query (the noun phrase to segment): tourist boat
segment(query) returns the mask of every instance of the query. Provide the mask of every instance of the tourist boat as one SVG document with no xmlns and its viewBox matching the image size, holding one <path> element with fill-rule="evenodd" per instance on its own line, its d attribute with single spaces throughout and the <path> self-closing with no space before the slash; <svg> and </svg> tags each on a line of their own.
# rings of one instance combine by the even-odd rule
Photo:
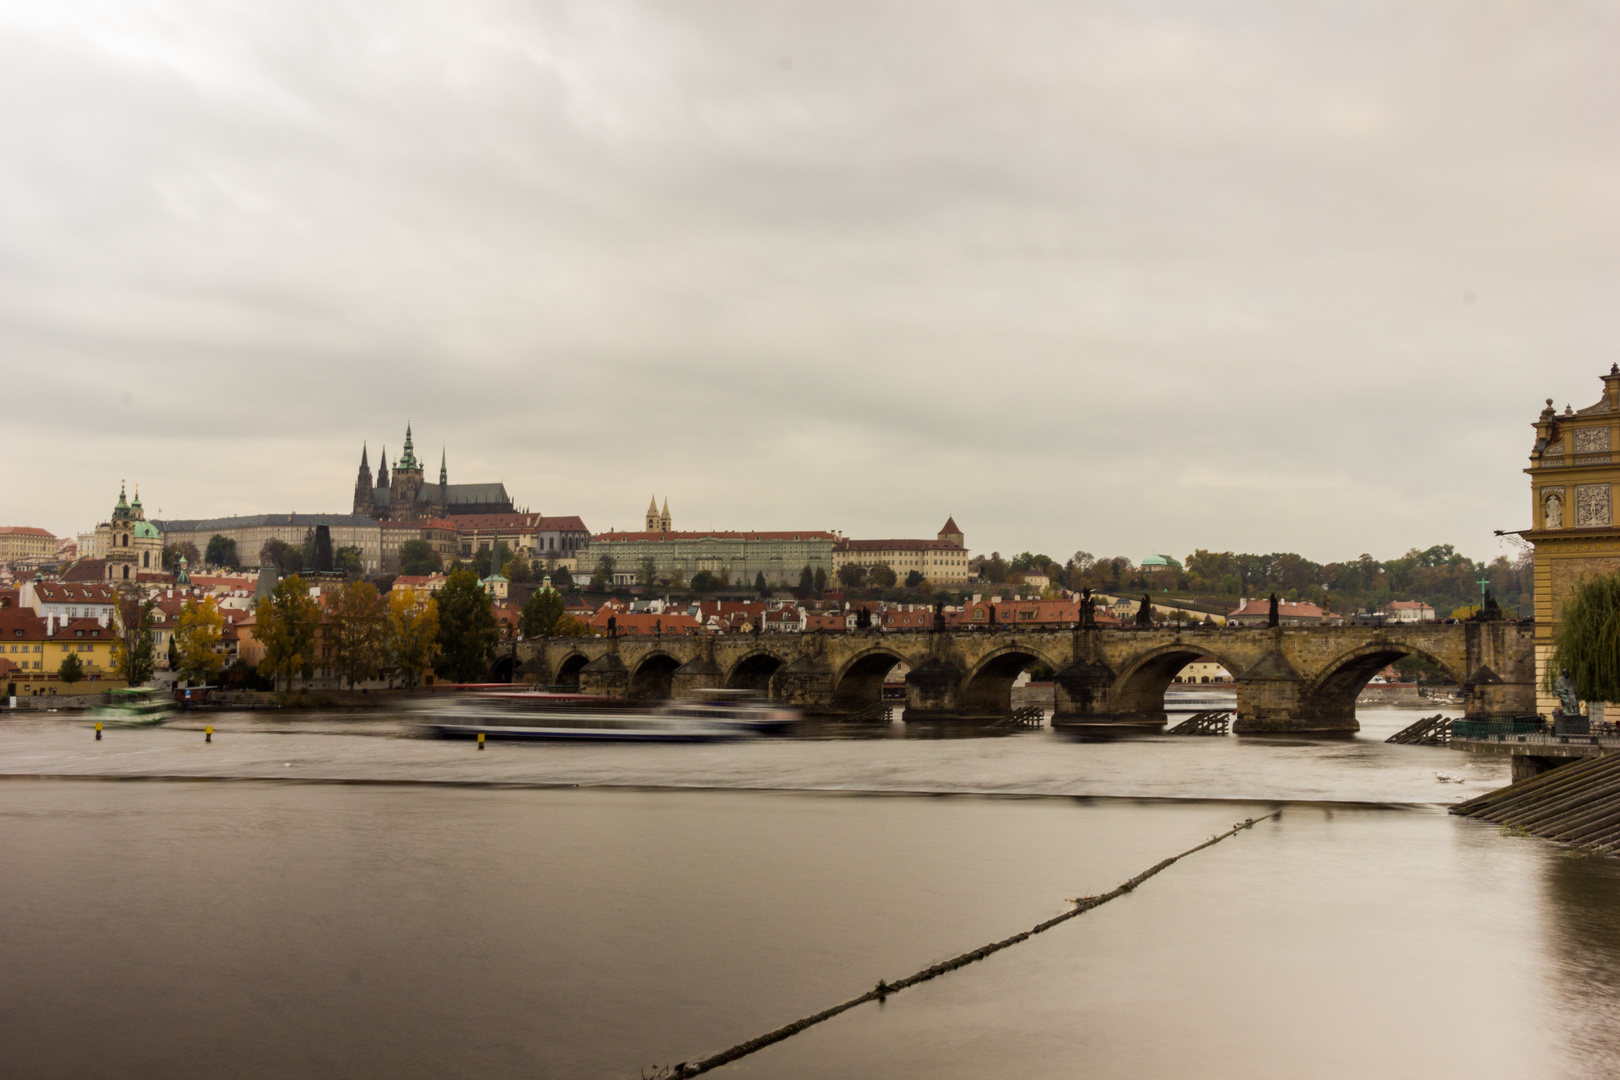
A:
<svg viewBox="0 0 1620 1080">
<path fill-rule="evenodd" d="M 803 720 L 802 714 L 798 709 L 774 704 L 756 691 L 713 688 L 698 690 L 694 699 L 668 703 L 662 710 L 663 715 L 715 722 L 734 729 L 762 733 L 780 731 Z"/>
<path fill-rule="evenodd" d="M 108 702 L 91 709 L 91 717 L 105 725 L 124 727 L 152 726 L 163 723 L 169 716 L 172 708 L 160 689 L 148 687 L 115 689 L 108 691 Z"/>
<path fill-rule="evenodd" d="M 443 736 L 567 740 L 575 741 L 684 742 L 716 741 L 751 734 L 750 729 L 712 717 L 686 714 L 657 705 L 639 707 L 634 703 L 588 695 L 513 691 L 458 694 L 426 704 L 429 729 Z"/>
<path fill-rule="evenodd" d="M 1178 688 L 1168 690 L 1164 696 L 1164 706 L 1167 711 L 1178 712 L 1194 712 L 1216 710 L 1230 711 L 1236 709 L 1236 688 L 1219 690 L 1201 685 L 1198 690 L 1182 690 Z"/>
</svg>

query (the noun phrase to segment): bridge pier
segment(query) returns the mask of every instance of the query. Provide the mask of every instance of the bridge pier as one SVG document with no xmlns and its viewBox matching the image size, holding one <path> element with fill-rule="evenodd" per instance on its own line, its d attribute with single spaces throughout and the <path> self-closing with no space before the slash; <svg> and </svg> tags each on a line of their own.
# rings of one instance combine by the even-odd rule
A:
<svg viewBox="0 0 1620 1080">
<path fill-rule="evenodd" d="M 589 662 L 579 672 L 579 689 L 581 693 L 613 697 L 629 697 L 630 674 L 616 651 L 609 651 Z"/>
</svg>

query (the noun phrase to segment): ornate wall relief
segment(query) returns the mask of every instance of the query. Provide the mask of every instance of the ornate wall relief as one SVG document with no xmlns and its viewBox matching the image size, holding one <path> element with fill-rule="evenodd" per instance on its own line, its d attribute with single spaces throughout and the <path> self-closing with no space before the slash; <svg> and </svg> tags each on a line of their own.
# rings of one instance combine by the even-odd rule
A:
<svg viewBox="0 0 1620 1080">
<path fill-rule="evenodd" d="M 1604 484 L 1578 485 L 1575 490 L 1576 502 L 1576 518 L 1575 523 L 1577 527 L 1589 527 L 1608 526 L 1612 524 L 1611 494 L 1610 485 Z"/>
<path fill-rule="evenodd" d="M 1608 453 L 1611 449 L 1611 433 L 1608 427 L 1578 429 L 1574 434 L 1574 450 L 1575 454 L 1598 453 Z"/>
<path fill-rule="evenodd" d="M 1563 527 L 1564 487 L 1549 487 L 1542 489 L 1543 523 L 1542 527 L 1548 529 L 1557 529 Z"/>
</svg>

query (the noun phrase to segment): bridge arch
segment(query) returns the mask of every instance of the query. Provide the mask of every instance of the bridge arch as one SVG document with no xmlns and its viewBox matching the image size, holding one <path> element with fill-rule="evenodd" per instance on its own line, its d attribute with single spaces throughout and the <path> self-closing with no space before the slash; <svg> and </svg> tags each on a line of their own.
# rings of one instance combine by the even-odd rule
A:
<svg viewBox="0 0 1620 1080">
<path fill-rule="evenodd" d="M 766 650 L 757 650 L 744 656 L 733 665 L 725 681 L 726 687 L 733 689 L 745 689 L 765 693 L 770 691 L 772 678 L 786 661 Z"/>
<path fill-rule="evenodd" d="M 487 681 L 497 683 L 513 683 L 518 663 L 514 655 L 506 654 L 498 656 L 491 665 Z"/>
<path fill-rule="evenodd" d="M 682 662 L 662 651 L 654 651 L 644 656 L 631 673 L 629 683 L 629 697 L 634 698 L 666 699 L 672 696 L 672 675 Z"/>
<path fill-rule="evenodd" d="M 1468 673 L 1426 649 L 1397 640 L 1382 640 L 1370 642 L 1341 654 L 1324 664 L 1321 670 L 1301 688 L 1301 711 L 1312 717 L 1354 717 L 1356 701 L 1372 677 L 1389 664 L 1408 656 L 1418 656 L 1436 665 L 1461 687 L 1468 679 Z"/>
<path fill-rule="evenodd" d="M 1056 671 L 1062 666 L 1039 651 L 1013 642 L 999 648 L 979 660 L 962 681 L 959 699 L 961 711 L 969 714 L 1004 715 L 1011 712 L 1011 689 L 1019 674 L 1038 662 Z"/>
<path fill-rule="evenodd" d="M 573 652 L 564 657 L 559 663 L 555 675 L 554 684 L 571 687 L 577 690 L 580 683 L 580 670 L 590 662 L 590 657 L 578 652 Z"/>
<path fill-rule="evenodd" d="M 845 663 L 835 676 L 833 695 L 835 703 L 867 703 L 881 701 L 883 683 L 889 673 L 896 665 L 908 661 L 901 653 L 889 647 L 877 646 L 862 651 Z"/>
<path fill-rule="evenodd" d="M 1237 681 L 1245 668 L 1200 642 L 1181 642 L 1177 641 L 1155 648 L 1133 658 L 1116 680 L 1113 693 L 1114 711 L 1123 716 L 1165 717 L 1164 695 L 1178 673 L 1189 664 L 1202 657 L 1208 657 L 1220 664 Z"/>
</svg>

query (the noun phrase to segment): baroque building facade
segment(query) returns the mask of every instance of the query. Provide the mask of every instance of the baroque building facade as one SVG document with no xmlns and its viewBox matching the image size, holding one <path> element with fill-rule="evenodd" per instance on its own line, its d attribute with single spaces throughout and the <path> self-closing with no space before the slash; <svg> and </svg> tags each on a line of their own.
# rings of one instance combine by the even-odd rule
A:
<svg viewBox="0 0 1620 1080">
<path fill-rule="evenodd" d="M 154 574 L 162 571 L 163 534 L 154 524 L 146 520 L 138 489 L 132 502 L 126 500 L 126 493 L 121 484 L 120 495 L 108 521 L 98 525 L 95 531 L 94 555 L 105 560 L 103 575 L 107 581 L 136 582 L 142 573 Z"/>
<path fill-rule="evenodd" d="M 352 514 L 368 516 L 377 521 L 414 521 L 426 519 L 441 519 L 460 514 L 501 514 L 514 512 L 513 503 L 502 483 L 451 484 L 448 480 L 446 454 L 442 451 L 438 483 L 426 483 L 424 464 L 415 456 L 412 431 L 408 423 L 403 453 L 390 470 L 385 448 L 374 483 L 369 465 L 367 449 L 364 445 L 354 491 Z"/>
<path fill-rule="evenodd" d="M 1559 709 L 1558 700 L 1546 687 L 1559 606 L 1583 578 L 1620 571 L 1620 532 L 1614 518 L 1614 494 L 1620 475 L 1616 452 L 1620 447 L 1620 365 L 1612 365 L 1609 373 L 1602 377 L 1603 392 L 1597 403 L 1576 411 L 1567 405 L 1562 413 L 1556 412 L 1550 398 L 1535 423 L 1535 442 L 1525 471 L 1531 478 L 1532 527 L 1519 532 L 1534 548 L 1535 655 L 1537 672 L 1538 711 L 1551 714 Z"/>
</svg>

